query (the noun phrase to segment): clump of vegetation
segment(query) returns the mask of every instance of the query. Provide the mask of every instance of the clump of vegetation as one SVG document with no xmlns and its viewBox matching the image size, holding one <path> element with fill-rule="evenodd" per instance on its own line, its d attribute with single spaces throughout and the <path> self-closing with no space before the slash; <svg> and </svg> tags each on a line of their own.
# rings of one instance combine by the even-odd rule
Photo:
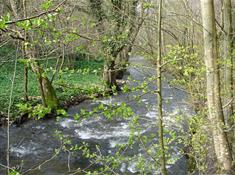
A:
<svg viewBox="0 0 235 175">
<path fill-rule="evenodd" d="M 62 69 L 58 71 L 58 74 L 54 76 L 53 84 L 55 87 L 58 98 L 62 101 L 70 100 L 68 99 L 85 93 L 89 94 L 103 91 L 103 84 L 102 80 L 101 73 L 103 62 L 102 60 L 94 60 L 96 59 L 89 60 L 81 59 L 77 59 L 74 64 L 74 66 L 72 69 L 68 67 L 66 62 Z M 0 68 L 1 72 L 0 79 L 0 105 L 1 111 L 5 113 L 7 112 L 11 84 L 12 82 L 12 75 L 14 71 L 14 61 L 6 61 Z M 12 116 L 16 117 L 19 113 L 18 112 L 17 104 L 24 103 L 24 64 L 19 60 L 17 64 L 15 81 L 14 83 Z M 40 97 L 39 86 L 37 82 L 37 78 L 35 74 L 33 74 L 31 70 L 29 70 L 28 85 L 28 93 L 29 99 L 32 104 L 40 103 Z M 50 60 L 49 62 L 43 61 L 39 61 L 45 68 L 47 74 L 52 78 L 55 68 L 54 68 L 56 60 Z M 2 50 L 8 52 L 9 50 L 12 54 L 11 59 L 14 58 L 15 49 L 8 46 L 6 47 L 1 47 Z"/>
</svg>

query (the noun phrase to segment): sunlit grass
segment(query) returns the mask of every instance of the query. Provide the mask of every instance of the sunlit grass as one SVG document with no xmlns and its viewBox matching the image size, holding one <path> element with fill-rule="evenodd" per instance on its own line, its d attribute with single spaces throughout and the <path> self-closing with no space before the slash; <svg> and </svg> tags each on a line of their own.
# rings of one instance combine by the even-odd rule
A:
<svg viewBox="0 0 235 175">
<path fill-rule="evenodd" d="M 53 82 L 53 86 L 55 87 L 56 93 L 58 97 L 61 101 L 66 100 L 74 96 L 79 95 L 79 93 L 83 93 L 83 90 L 89 91 L 89 89 L 99 89 L 96 87 L 102 87 L 101 73 L 101 69 L 103 64 L 102 60 L 76 60 L 73 68 L 69 68 L 65 65 L 61 71 L 57 72 Z M 14 69 L 14 62 L 6 63 L 0 67 L 1 74 L 0 75 L 0 111 L 6 112 L 9 104 L 9 100 Z M 15 80 L 13 92 L 13 99 L 12 112 L 17 113 L 15 105 L 23 102 L 24 92 L 24 67 L 23 63 L 17 63 L 16 75 Z M 40 96 L 39 89 L 38 80 L 37 82 L 36 75 L 29 69 L 29 74 L 28 95 L 31 97 L 37 97 Z M 52 77 L 52 73 L 55 67 L 56 60 L 51 60 L 48 65 L 46 69 L 50 78 Z M 43 62 L 41 62 L 45 69 L 45 64 L 43 65 Z M 32 99 L 38 99 L 34 98 Z"/>
</svg>

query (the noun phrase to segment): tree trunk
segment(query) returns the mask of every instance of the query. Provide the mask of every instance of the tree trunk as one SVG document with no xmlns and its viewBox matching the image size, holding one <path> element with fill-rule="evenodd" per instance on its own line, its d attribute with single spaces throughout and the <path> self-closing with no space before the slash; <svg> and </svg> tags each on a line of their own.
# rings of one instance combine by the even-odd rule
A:
<svg viewBox="0 0 235 175">
<path fill-rule="evenodd" d="M 116 86 L 116 88 L 118 88 L 117 85 L 116 81 L 116 77 L 115 62 L 114 60 L 110 61 L 108 60 L 110 59 L 107 59 L 104 64 L 104 66 L 103 79 L 105 83 L 107 86 L 107 88 L 112 89 L 113 86 Z"/>
<path fill-rule="evenodd" d="M 26 64 L 24 67 L 24 100 L 27 101 L 29 100 L 28 95 L 28 67 Z"/>
<path fill-rule="evenodd" d="M 226 97 L 225 95 L 226 100 L 226 104 L 228 104 L 225 109 L 225 119 L 228 126 L 230 128 L 235 124 L 234 121 L 231 116 L 232 116 L 233 112 L 233 97 L 233 55 L 232 57 L 233 51 L 233 35 L 232 16 L 232 5 L 231 0 L 224 0 L 223 3 L 223 24 L 225 33 L 224 40 L 224 49 L 225 69 L 225 87 Z M 233 151 L 233 146 L 234 136 L 235 132 L 233 130 L 229 132 L 229 136 L 230 144 Z"/>
<path fill-rule="evenodd" d="M 225 80 L 226 98 L 229 99 L 225 102 L 227 103 L 233 99 L 233 61 L 232 57 L 233 47 L 233 41 L 232 18 L 232 11 L 231 0 L 224 0 L 223 3 L 224 11 L 223 15 L 224 13 L 223 21 L 224 19 L 224 29 L 226 33 L 225 32 L 224 41 L 224 50 L 225 66 Z M 226 119 L 229 119 L 233 112 L 233 104 L 231 101 L 230 103 L 225 110 L 226 113 L 225 114 Z"/>
<path fill-rule="evenodd" d="M 45 107 L 48 107 L 52 109 L 57 109 L 59 106 L 59 102 L 54 89 L 50 80 L 44 75 L 44 71 L 43 70 L 40 66 L 34 59 L 31 53 L 31 51 L 30 53 L 27 47 L 25 49 L 27 58 L 31 60 L 30 63 L 30 65 L 33 71 L 37 76 L 37 77 L 39 84 L 40 91 L 42 99 L 42 102 Z"/>
<path fill-rule="evenodd" d="M 40 90 L 43 97 L 42 100 L 43 98 L 43 103 L 46 107 L 50 107 L 51 109 L 55 109 L 59 107 L 59 102 L 56 96 L 55 90 L 54 89 L 51 83 L 47 77 L 45 77 L 39 76 L 38 79 L 40 83 Z"/>
<path fill-rule="evenodd" d="M 211 122 L 212 126 L 210 126 L 212 130 L 212 134 L 214 142 L 214 147 L 217 160 L 221 169 L 222 173 L 226 173 L 231 174 L 232 172 L 232 154 L 230 148 L 229 150 L 229 145 L 226 132 L 223 130 L 224 124 L 224 119 L 221 101 L 220 88 L 219 76 L 218 59 L 217 39 L 216 32 L 215 17 L 214 4 L 214 0 L 201 0 L 202 19 L 203 23 L 204 43 L 204 56 L 206 68 L 207 90 L 207 99 L 209 114 L 209 118 Z"/>
<path fill-rule="evenodd" d="M 118 79 L 122 79 L 126 70 L 126 66 L 129 60 L 129 54 L 131 51 L 131 49 L 132 47 L 128 45 L 127 47 L 123 48 L 123 50 L 119 53 L 117 58 L 115 62 L 115 64 L 118 70 L 116 72 L 116 78 Z"/>
<path fill-rule="evenodd" d="M 28 95 L 28 66 L 26 63 L 24 66 L 24 97 L 25 101 L 28 101 L 29 100 Z M 22 5 L 21 9 L 23 9 L 23 17 L 26 18 L 27 16 L 26 1 L 27 0 L 23 0 L 21 5 L 21 3 L 18 3 L 18 6 Z M 22 42 L 22 52 L 25 60 L 26 57 L 26 54 L 24 42 Z M 24 39 L 27 40 L 27 33 L 24 29 Z"/>
<path fill-rule="evenodd" d="M 34 59 L 32 52 L 33 51 L 29 51 L 29 49 L 25 44 L 25 49 L 24 47 L 26 58 L 31 60 L 30 63 L 30 65 L 33 71 L 37 76 L 40 91 L 43 105 L 46 107 L 50 107 L 52 109 L 57 109 L 59 106 L 59 102 L 54 89 L 51 82 L 45 74 L 44 76 L 44 72 L 43 70 L 40 66 Z M 27 82 L 25 79 L 25 83 Z M 24 85 L 27 86 L 27 84 Z M 25 77 L 26 79 L 26 74 Z M 28 75 L 27 76 L 28 78 Z"/>
<path fill-rule="evenodd" d="M 42 99 L 42 102 L 45 107 L 48 107 L 52 109 L 57 109 L 59 106 L 59 102 L 56 95 L 55 91 L 50 80 L 44 75 L 42 74 L 44 73 L 41 67 L 37 63 L 33 61 L 31 64 L 32 69 L 34 73 L 36 73 L 38 79 L 40 91 Z"/>
<path fill-rule="evenodd" d="M 161 52 L 162 40 L 161 42 L 162 34 L 161 36 L 162 31 L 161 27 L 162 23 L 162 0 L 160 0 L 159 5 L 158 30 L 158 49 L 157 68 L 157 89 L 158 87 L 157 98 L 158 103 L 157 107 L 159 115 L 158 123 L 159 131 L 159 140 L 161 152 L 161 159 L 160 157 L 161 165 L 161 172 L 163 175 L 167 175 L 168 174 L 166 168 L 165 148 L 164 143 L 164 133 L 163 118 L 162 93 L 162 79 L 161 74 L 162 76 L 161 67 L 162 60 L 161 55 L 162 57 Z"/>
<path fill-rule="evenodd" d="M 26 63 L 24 66 L 24 100 L 27 101 L 29 100 L 28 95 L 28 66 Z M 28 59 L 26 53 L 25 48 L 26 48 L 23 44 L 25 42 L 22 42 L 22 48 L 22 52 L 24 59 Z M 26 40 L 26 37 L 25 38 Z"/>
</svg>

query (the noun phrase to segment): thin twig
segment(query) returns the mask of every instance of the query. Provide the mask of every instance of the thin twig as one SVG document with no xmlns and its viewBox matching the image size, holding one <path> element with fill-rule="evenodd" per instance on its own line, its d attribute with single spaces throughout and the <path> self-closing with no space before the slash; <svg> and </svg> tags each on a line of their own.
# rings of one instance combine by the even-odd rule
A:
<svg viewBox="0 0 235 175">
<path fill-rule="evenodd" d="M 14 21 L 10 21 L 5 23 L 7 25 L 15 24 L 16 23 L 25 21 L 30 20 L 41 17 L 42 16 L 46 14 L 51 13 L 57 11 L 59 7 L 63 5 L 67 0 L 65 0 L 63 1 L 54 8 L 50 10 L 42 12 L 36 15 L 20 19 Z"/>
<path fill-rule="evenodd" d="M 22 173 L 22 175 L 23 175 L 31 171 L 36 171 L 34 170 L 41 169 L 39 168 L 52 160 L 59 154 L 62 149 L 63 145 L 63 144 L 62 142 L 60 148 L 56 151 L 54 155 L 48 159 L 38 165 L 37 165 L 33 168 L 31 168 Z"/>
<path fill-rule="evenodd" d="M 234 98 L 232 98 L 232 100 L 231 98 L 229 102 L 228 100 L 228 103 L 223 106 L 223 109 L 227 107 L 233 102 Z"/>
</svg>

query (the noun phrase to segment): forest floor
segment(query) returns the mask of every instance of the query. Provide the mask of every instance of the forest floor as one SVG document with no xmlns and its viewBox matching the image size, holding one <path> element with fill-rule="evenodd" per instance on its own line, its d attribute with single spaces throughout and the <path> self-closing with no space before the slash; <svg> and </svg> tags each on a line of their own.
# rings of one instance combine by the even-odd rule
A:
<svg viewBox="0 0 235 175">
<path fill-rule="evenodd" d="M 73 63 L 73 67 L 69 67 L 67 62 L 65 61 L 63 68 L 59 71 L 56 74 L 53 81 L 53 85 L 55 88 L 57 96 L 62 104 L 65 100 L 73 99 L 80 94 L 89 94 L 98 92 L 104 89 L 101 76 L 101 73 L 103 62 L 102 60 L 94 60 L 76 59 Z M 19 111 L 16 104 L 21 104 L 25 103 L 24 98 L 24 63 L 19 60 L 16 65 L 16 69 L 15 68 L 15 63 L 13 58 L 14 54 L 8 54 L 15 51 L 11 48 L 7 48 L 1 49 L 0 54 L 1 58 L 0 69 L 1 73 L 0 76 L 0 116 L 6 114 L 8 109 L 12 87 L 12 82 L 14 81 L 12 100 L 11 115 L 12 117 L 16 117 L 19 115 Z M 30 100 L 29 103 L 34 104 L 40 102 L 40 94 L 35 74 L 29 69 L 28 78 L 28 95 Z M 40 61 L 40 63 L 46 72 L 47 76 L 52 79 L 56 64 L 56 59 L 47 59 L 49 60 Z M 14 71 L 16 70 L 15 79 L 13 80 Z M 61 62 L 60 60 L 59 64 L 60 66 Z M 5 57 L 4 59 L 3 54 Z"/>
</svg>

